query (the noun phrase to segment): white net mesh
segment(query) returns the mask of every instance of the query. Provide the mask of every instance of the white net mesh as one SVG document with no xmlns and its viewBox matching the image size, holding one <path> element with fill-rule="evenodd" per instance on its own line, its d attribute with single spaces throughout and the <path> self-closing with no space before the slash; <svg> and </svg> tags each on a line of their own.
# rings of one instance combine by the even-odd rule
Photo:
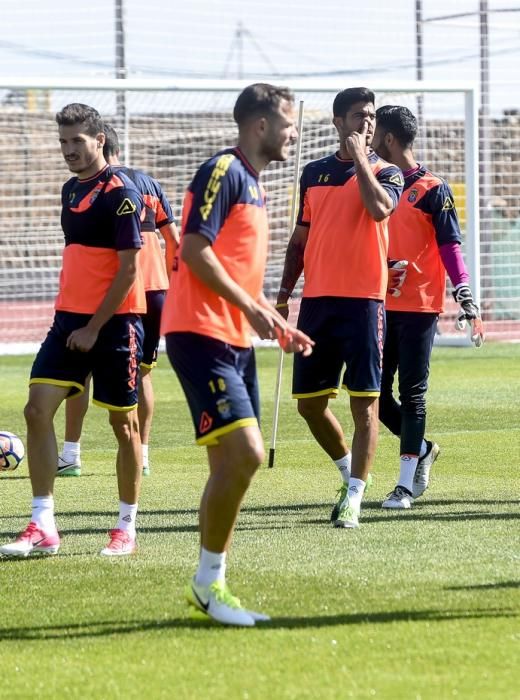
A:
<svg viewBox="0 0 520 700">
<path fill-rule="evenodd" d="M 238 92 L 237 87 L 215 89 L 127 90 L 125 109 L 121 109 L 121 96 L 108 89 L 0 89 L 0 172 L 9 176 L 0 182 L 0 250 L 2 265 L 0 280 L 0 343 L 14 343 L 42 340 L 52 317 L 52 304 L 57 288 L 63 240 L 60 224 L 60 189 L 70 175 L 60 155 L 54 113 L 69 102 L 85 102 L 96 107 L 118 130 L 128 165 L 146 170 L 161 182 L 179 221 L 184 191 L 199 164 L 218 150 L 236 143 L 236 128 L 230 113 Z M 511 161 L 510 146 L 519 142 L 520 130 L 508 120 L 496 120 L 491 156 L 497 167 L 493 182 L 499 187 L 501 197 L 490 214 L 482 251 L 482 304 L 492 338 L 520 337 L 520 233 L 518 203 L 519 165 Z M 465 129 L 464 92 L 401 92 L 399 88 L 377 93 L 377 104 L 405 104 L 422 117 L 420 135 L 416 144 L 417 159 L 448 180 L 453 188 L 464 234 L 466 226 L 466 190 L 469 181 L 465 161 Z M 295 164 L 292 158 L 285 163 L 272 163 L 261 177 L 268 193 L 271 230 L 271 244 L 265 283 L 266 294 L 272 298 L 278 289 L 289 232 L 289 217 Z M 297 99 L 305 102 L 301 165 L 336 150 L 337 136 L 331 122 L 331 107 L 336 90 L 320 91 L 296 90 Z M 453 332 L 450 319 L 439 326 L 444 334 Z M 448 311 L 453 314 L 454 306 L 449 302 Z"/>
</svg>

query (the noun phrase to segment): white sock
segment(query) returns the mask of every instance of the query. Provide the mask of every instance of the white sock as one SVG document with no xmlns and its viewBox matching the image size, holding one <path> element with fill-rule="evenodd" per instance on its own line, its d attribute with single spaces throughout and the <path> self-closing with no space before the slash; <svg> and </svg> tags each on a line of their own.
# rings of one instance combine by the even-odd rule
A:
<svg viewBox="0 0 520 700">
<path fill-rule="evenodd" d="M 149 448 L 148 444 L 142 444 L 142 466 L 145 467 L 149 467 Z"/>
<path fill-rule="evenodd" d="M 220 553 L 211 552 L 201 547 L 199 564 L 195 579 L 196 584 L 207 587 L 216 581 L 224 582 L 226 570 L 226 552 Z"/>
<path fill-rule="evenodd" d="M 32 502 L 32 509 L 31 522 L 35 522 L 37 526 L 46 532 L 54 533 L 56 530 L 56 526 L 54 518 L 54 500 L 52 494 L 51 496 L 39 497 L 33 497 Z"/>
<path fill-rule="evenodd" d="M 398 485 L 405 487 L 408 491 L 412 492 L 413 488 L 413 480 L 418 461 L 418 457 L 413 455 L 401 455 L 400 460 L 400 473 L 398 481 Z"/>
<path fill-rule="evenodd" d="M 419 454 L 419 458 L 423 458 L 426 453 L 428 449 L 428 445 L 425 439 L 423 439 L 421 445 Z"/>
<path fill-rule="evenodd" d="M 63 460 L 69 463 L 80 463 L 80 451 L 81 453 L 80 441 L 76 442 L 64 441 L 61 456 Z"/>
<path fill-rule="evenodd" d="M 340 472 L 344 483 L 348 484 L 350 478 L 352 457 L 351 453 L 347 453 L 343 458 L 337 460 L 333 460 Z"/>
<path fill-rule="evenodd" d="M 363 480 L 357 478 L 351 477 L 349 481 L 348 496 L 349 505 L 351 505 L 359 513 L 361 508 L 361 503 L 363 496 L 366 484 Z"/>
<path fill-rule="evenodd" d="M 130 504 L 120 501 L 119 504 L 119 519 L 116 528 L 128 532 L 131 536 L 135 536 L 136 530 L 136 519 L 138 504 Z"/>
</svg>

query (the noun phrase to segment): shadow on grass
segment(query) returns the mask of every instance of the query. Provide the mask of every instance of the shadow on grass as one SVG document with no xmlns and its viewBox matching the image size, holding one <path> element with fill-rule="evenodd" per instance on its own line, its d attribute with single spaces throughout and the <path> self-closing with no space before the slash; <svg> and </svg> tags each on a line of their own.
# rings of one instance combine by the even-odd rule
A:
<svg viewBox="0 0 520 700">
<path fill-rule="evenodd" d="M 516 581 L 509 581 L 492 583 L 469 585 L 457 586 L 453 586 L 445 587 L 446 590 L 477 590 L 489 590 L 509 588 L 520 588 L 520 581 L 514 580 Z"/>
<path fill-rule="evenodd" d="M 398 622 L 448 622 L 456 620 L 467 620 L 491 618 L 514 618 L 518 616 L 512 611 L 500 608 L 481 610 L 435 610 L 413 611 L 407 610 L 366 613 L 348 613 L 325 616 L 293 617 L 279 617 L 265 623 L 258 624 L 255 629 L 316 629 L 341 625 L 382 624 Z M 10 628 L 0 628 L 0 640 L 41 640 L 98 637 L 136 633 L 154 630 L 183 629 L 201 629 L 222 632 L 226 628 L 209 621 L 193 620 L 189 618 L 174 618 L 167 620 L 150 620 L 83 622 L 68 624 Z"/>
</svg>

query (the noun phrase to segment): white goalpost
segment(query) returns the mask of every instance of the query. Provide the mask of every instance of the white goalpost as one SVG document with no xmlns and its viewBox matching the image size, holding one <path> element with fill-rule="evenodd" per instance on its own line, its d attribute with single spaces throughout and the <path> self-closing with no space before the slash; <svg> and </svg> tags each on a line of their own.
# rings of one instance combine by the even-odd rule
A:
<svg viewBox="0 0 520 700">
<path fill-rule="evenodd" d="M 54 113 L 70 101 L 92 104 L 119 132 L 126 164 L 148 171 L 161 182 L 180 221 L 183 194 L 199 163 L 215 152 L 236 142 L 236 128 L 231 115 L 234 100 L 246 82 L 225 80 L 164 80 L 76 79 L 0 79 L 0 161 L 4 178 L 0 186 L 0 253 L 3 267 L 0 279 L 0 353 L 25 349 L 41 342 L 52 317 L 52 304 L 57 287 L 63 241 L 60 225 L 60 189 L 70 175 L 59 153 Z M 464 250 L 475 296 L 480 301 L 480 273 L 478 172 L 478 91 L 475 84 L 464 82 L 373 82 L 368 86 L 375 91 L 378 106 L 387 103 L 408 105 L 416 114 L 419 106 L 422 115 L 416 152 L 419 159 L 453 185 L 464 236 Z M 306 107 L 301 136 L 301 164 L 335 151 L 337 138 L 332 122 L 332 98 L 346 86 L 335 80 L 302 80 L 286 81 Z M 265 283 L 266 296 L 273 299 L 278 289 L 288 237 L 290 211 L 295 169 L 293 157 L 284 163 L 272 163 L 261 176 L 268 194 L 271 240 Z M 467 343 L 467 336 L 454 330 L 455 308 L 448 295 L 447 315 L 440 326 L 439 343 Z M 296 306 L 301 285 L 295 290 Z"/>
</svg>

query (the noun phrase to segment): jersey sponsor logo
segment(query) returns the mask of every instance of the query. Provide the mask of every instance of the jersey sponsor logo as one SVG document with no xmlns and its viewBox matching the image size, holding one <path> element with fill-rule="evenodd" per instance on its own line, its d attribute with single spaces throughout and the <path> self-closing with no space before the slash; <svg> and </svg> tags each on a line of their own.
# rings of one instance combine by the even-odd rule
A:
<svg viewBox="0 0 520 700">
<path fill-rule="evenodd" d="M 205 222 L 210 215 L 216 198 L 221 187 L 221 178 L 225 175 L 231 164 L 236 157 L 232 154 L 224 154 L 218 159 L 207 184 L 203 197 L 204 203 L 199 210 L 202 218 Z"/>
<path fill-rule="evenodd" d="M 393 184 L 398 186 L 402 186 L 404 185 L 404 181 L 403 177 L 401 173 L 396 173 L 389 178 L 389 182 Z"/>
<path fill-rule="evenodd" d="M 410 203 L 414 203 L 417 199 L 418 194 L 418 190 L 414 188 L 414 189 L 411 190 L 408 196 L 408 200 Z"/>
<path fill-rule="evenodd" d="M 257 200 L 259 197 L 258 190 L 255 186 L 251 185 L 250 184 L 248 188 L 251 198 Z"/>
<path fill-rule="evenodd" d="M 452 198 L 448 196 L 447 196 L 444 201 L 442 208 L 442 211 L 448 211 L 454 209 L 454 202 Z"/>
<path fill-rule="evenodd" d="M 199 423 L 199 430 L 202 435 L 207 432 L 212 428 L 213 421 L 212 417 L 205 411 L 204 411 L 201 416 Z"/>
<path fill-rule="evenodd" d="M 136 206 L 129 198 L 125 198 L 117 210 L 116 213 L 117 216 L 121 216 L 134 213 L 136 210 Z"/>
</svg>

